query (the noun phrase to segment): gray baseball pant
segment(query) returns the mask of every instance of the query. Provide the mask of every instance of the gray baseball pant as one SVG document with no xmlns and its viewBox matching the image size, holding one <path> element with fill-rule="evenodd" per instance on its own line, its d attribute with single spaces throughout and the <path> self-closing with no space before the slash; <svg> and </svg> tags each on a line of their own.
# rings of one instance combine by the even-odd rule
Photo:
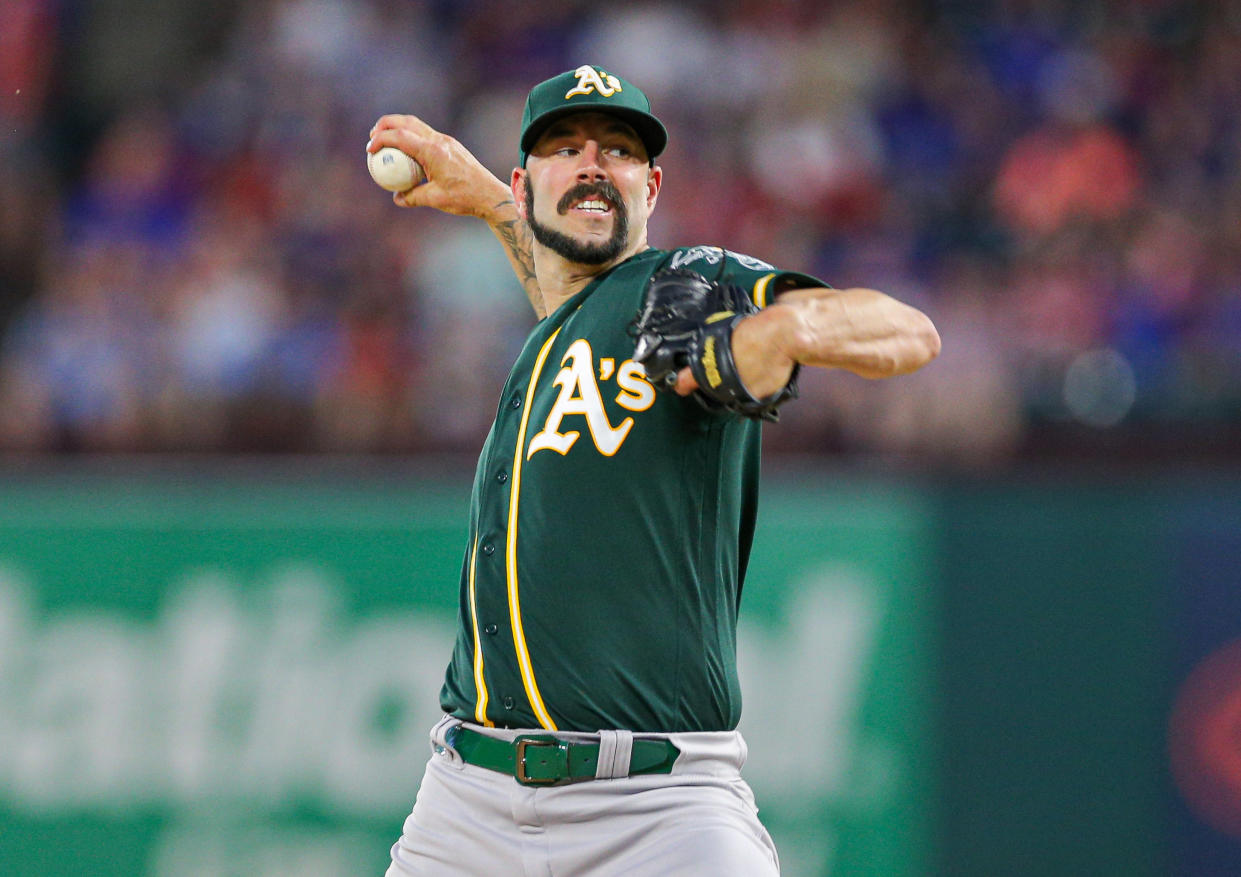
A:
<svg viewBox="0 0 1241 877">
<path fill-rule="evenodd" d="M 778 857 L 771 838 L 758 819 L 752 791 L 739 774 L 748 750 L 739 732 L 707 732 L 637 735 L 644 738 L 668 737 L 680 752 L 670 774 L 627 777 L 626 732 L 556 733 L 568 739 L 598 740 L 601 744 L 599 775 L 606 778 L 560 786 L 534 787 L 521 785 L 510 775 L 464 763 L 444 735 L 461 720 L 445 717 L 432 730 L 432 754 L 401 839 L 393 846 L 386 877 L 646 877 L 778 877 Z M 508 740 L 532 731 L 492 729 L 468 723 L 471 730 Z"/>
</svg>

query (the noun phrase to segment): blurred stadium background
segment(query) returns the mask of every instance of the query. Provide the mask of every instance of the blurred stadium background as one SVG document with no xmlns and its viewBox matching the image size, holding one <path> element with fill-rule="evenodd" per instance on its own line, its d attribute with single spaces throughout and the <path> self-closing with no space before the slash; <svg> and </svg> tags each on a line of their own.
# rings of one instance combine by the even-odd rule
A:
<svg viewBox="0 0 1241 877">
<path fill-rule="evenodd" d="M 1241 873 L 1241 39 L 1241 3 L 1179 0 L 898 0 L 636 3 L 361 0 L 0 0 L 0 873 L 240 877 L 379 874 L 416 790 L 450 634 L 470 469 L 508 366 L 532 319 L 491 233 L 469 222 L 395 208 L 364 171 L 364 136 L 380 113 L 410 111 L 456 136 L 503 179 L 515 161 L 520 106 L 531 83 L 587 61 L 612 67 L 645 88 L 672 135 L 653 244 L 715 243 L 844 285 L 876 286 L 930 313 L 945 340 L 942 358 L 918 375 L 880 384 L 822 371 L 803 375 L 802 398 L 766 436 L 768 480 L 741 636 L 753 781 L 790 875 L 1213 875 Z"/>
</svg>

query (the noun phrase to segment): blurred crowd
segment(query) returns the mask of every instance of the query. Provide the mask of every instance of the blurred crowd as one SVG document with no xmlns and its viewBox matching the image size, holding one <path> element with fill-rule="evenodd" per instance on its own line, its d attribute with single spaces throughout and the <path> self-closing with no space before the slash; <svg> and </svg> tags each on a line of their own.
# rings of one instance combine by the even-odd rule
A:
<svg viewBox="0 0 1241 877">
<path fill-rule="evenodd" d="M 504 377 L 534 318 L 497 242 L 481 223 L 397 208 L 365 173 L 365 136 L 380 113 L 411 112 L 457 137 L 503 180 L 514 165 L 522 100 L 532 83 L 585 62 L 612 68 L 645 89 L 672 136 L 650 239 L 655 246 L 713 243 L 845 286 L 875 286 L 928 312 L 944 337 L 942 357 L 920 374 L 883 383 L 815 369 L 802 374 L 802 396 L 765 435 L 773 453 L 902 456 L 973 465 L 1046 455 L 1235 455 L 1241 433 L 1241 3 L 1167 0 L 894 0 L 632 3 L 369 0 L 254 0 L 205 6 L 182 0 L 6 0 L 0 7 L 0 451 L 19 452 L 143 451 L 404 453 L 477 449 Z"/>
</svg>

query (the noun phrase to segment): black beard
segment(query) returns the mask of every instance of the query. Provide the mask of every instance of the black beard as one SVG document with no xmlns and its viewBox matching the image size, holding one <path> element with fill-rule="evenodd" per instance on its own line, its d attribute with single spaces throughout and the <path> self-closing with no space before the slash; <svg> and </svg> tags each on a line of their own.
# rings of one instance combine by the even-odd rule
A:
<svg viewBox="0 0 1241 877">
<path fill-rule="evenodd" d="M 593 195 L 607 201 L 614 211 L 614 226 L 610 238 L 602 243 L 582 243 L 569 236 L 540 223 L 535 219 L 533 192 L 528 180 L 525 189 L 525 204 L 527 212 L 527 222 L 536 241 L 571 263 L 590 265 L 602 265 L 615 260 L 626 248 L 628 233 L 628 217 L 621 195 L 614 185 L 608 182 L 578 184 L 567 192 L 557 205 L 557 211 L 563 216 L 574 203 Z"/>
</svg>

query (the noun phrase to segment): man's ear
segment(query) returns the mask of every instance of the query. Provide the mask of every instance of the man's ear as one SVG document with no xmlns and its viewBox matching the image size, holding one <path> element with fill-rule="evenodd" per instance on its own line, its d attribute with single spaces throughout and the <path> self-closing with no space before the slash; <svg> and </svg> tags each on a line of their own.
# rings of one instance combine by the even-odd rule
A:
<svg viewBox="0 0 1241 877">
<path fill-rule="evenodd" d="M 647 207 L 649 211 L 653 210 L 662 184 L 662 168 L 658 166 L 654 166 L 648 171 L 647 194 Z"/>
<path fill-rule="evenodd" d="M 513 196 L 516 209 L 520 218 L 524 220 L 529 220 L 526 215 L 525 194 L 525 187 L 527 183 L 527 174 L 525 170 L 521 168 L 514 168 L 512 173 L 511 182 L 511 191 Z"/>
</svg>

